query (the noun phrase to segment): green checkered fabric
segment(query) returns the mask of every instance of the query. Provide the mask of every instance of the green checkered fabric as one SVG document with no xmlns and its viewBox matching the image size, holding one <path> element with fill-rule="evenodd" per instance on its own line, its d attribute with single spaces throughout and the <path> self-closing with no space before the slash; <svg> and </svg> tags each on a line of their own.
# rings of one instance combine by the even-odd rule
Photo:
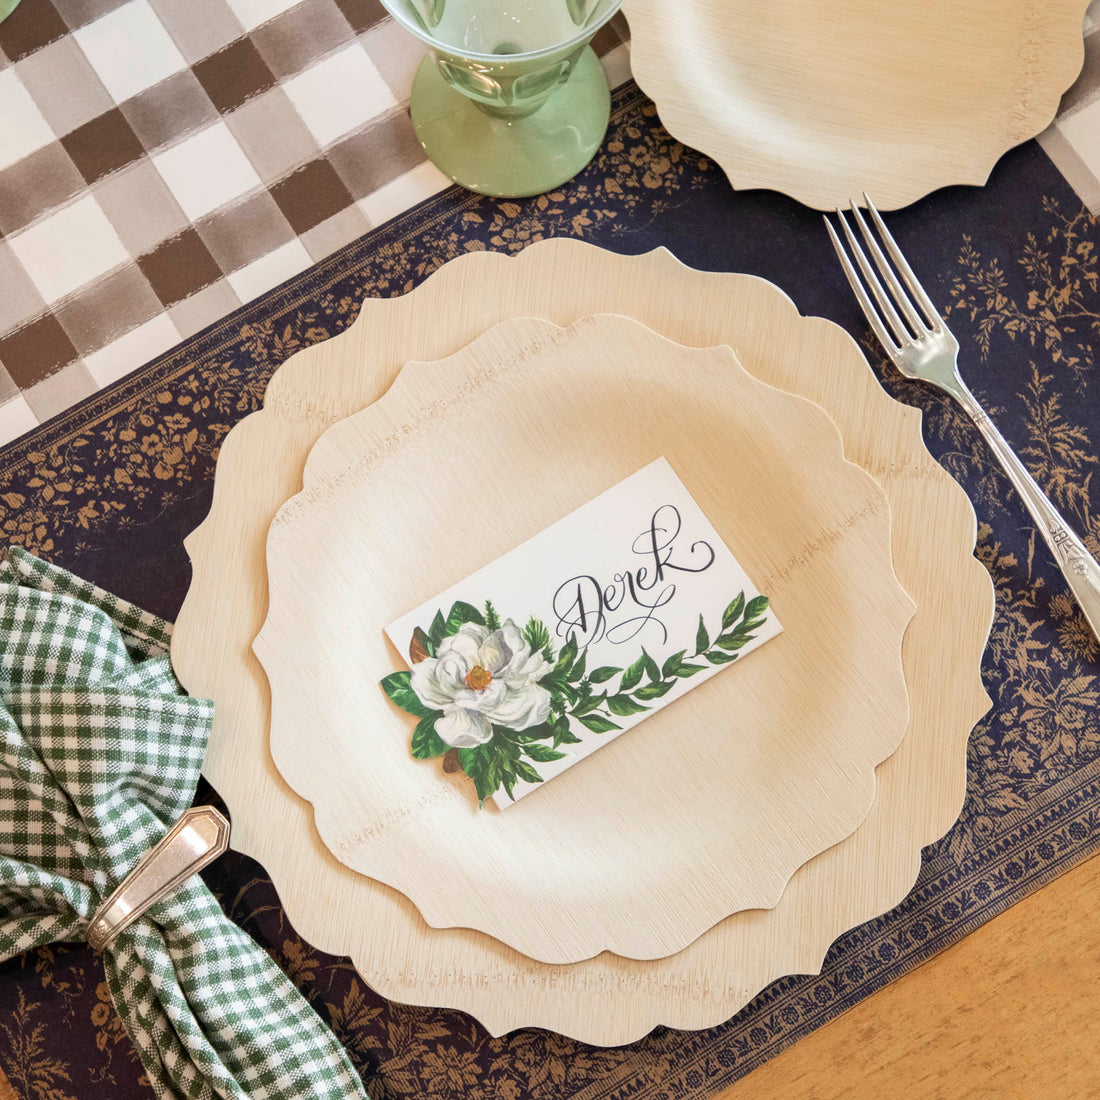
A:
<svg viewBox="0 0 1100 1100">
<path fill-rule="evenodd" d="M 211 728 L 212 703 L 183 695 L 167 660 L 170 624 L 14 547 L 0 566 L 0 960 L 50 942 L 83 938 L 89 918 L 106 896 L 191 804 Z M 249 937 L 228 919 L 200 879 L 195 876 L 172 897 L 160 903 L 119 936 L 103 958 L 112 997 L 160 1098 L 287 1100 L 366 1098 L 360 1081 L 342 1047 L 285 975 Z"/>
</svg>

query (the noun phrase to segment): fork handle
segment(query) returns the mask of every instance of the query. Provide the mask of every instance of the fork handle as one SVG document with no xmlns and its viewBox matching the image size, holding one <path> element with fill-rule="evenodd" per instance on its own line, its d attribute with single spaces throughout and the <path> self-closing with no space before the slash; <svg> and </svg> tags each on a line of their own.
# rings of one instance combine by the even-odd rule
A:
<svg viewBox="0 0 1100 1100">
<path fill-rule="evenodd" d="M 1068 585 L 1094 634 L 1100 640 L 1100 566 L 1041 489 L 969 389 L 960 381 L 959 401 L 981 432 L 1024 502 L 1051 550 Z"/>
</svg>

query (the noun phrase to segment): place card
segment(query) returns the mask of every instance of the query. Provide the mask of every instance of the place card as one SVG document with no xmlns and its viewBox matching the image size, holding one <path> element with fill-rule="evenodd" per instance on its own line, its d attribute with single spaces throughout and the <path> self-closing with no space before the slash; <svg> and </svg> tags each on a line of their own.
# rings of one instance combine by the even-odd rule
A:
<svg viewBox="0 0 1100 1100">
<path fill-rule="evenodd" d="M 412 667 L 385 677 L 380 685 L 392 702 L 418 720 L 411 736 L 411 754 L 420 760 L 443 756 L 445 770 L 461 769 L 473 780 L 480 800 L 508 806 L 781 632 L 776 616 L 666 460 L 659 458 L 501 557 L 389 625 L 385 632 Z"/>
</svg>

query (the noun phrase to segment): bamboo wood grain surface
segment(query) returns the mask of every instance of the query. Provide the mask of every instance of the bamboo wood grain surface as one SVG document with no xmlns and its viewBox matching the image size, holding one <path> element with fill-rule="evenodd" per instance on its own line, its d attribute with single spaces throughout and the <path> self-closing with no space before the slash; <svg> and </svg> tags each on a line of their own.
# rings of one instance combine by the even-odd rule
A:
<svg viewBox="0 0 1100 1100">
<path fill-rule="evenodd" d="M 410 897 L 432 926 L 476 929 L 543 963 L 576 963 L 608 950 L 630 959 L 659 959 L 681 950 L 731 913 L 775 906 L 796 869 L 851 834 L 867 816 L 875 793 L 874 770 L 897 749 L 910 719 L 901 643 L 916 609 L 893 572 L 889 504 L 875 479 L 844 457 L 842 435 L 818 406 L 753 379 L 728 348 L 687 348 L 626 317 L 598 314 L 563 328 L 538 318 L 510 318 L 443 361 L 408 364 L 382 400 L 329 428 L 310 453 L 303 490 L 273 520 L 268 543 L 269 616 L 254 645 L 272 684 L 271 753 L 286 781 L 312 804 L 317 830 L 338 860 Z M 406 661 L 385 635 L 385 626 L 663 455 L 781 616 L 785 630 L 746 661 L 690 692 L 508 812 L 479 812 L 471 783 L 444 780 L 437 765 L 409 765 L 409 722 L 377 686 Z M 479 483 L 473 508 L 470 475 L 485 463 L 486 440 L 492 440 L 492 476 Z M 514 607 L 505 588 L 499 612 L 526 621 L 533 607 Z M 527 578 L 528 590 L 559 583 L 552 572 Z"/>
<path fill-rule="evenodd" d="M 624 7 L 631 29 L 631 67 L 638 84 L 656 103 L 662 122 L 677 139 L 717 160 L 737 188 L 765 187 L 785 192 L 806 205 L 828 210 L 866 189 L 883 209 L 898 209 L 948 183 L 982 184 L 1003 151 L 1043 130 L 1055 115 L 1061 95 L 1081 68 L 1081 22 L 1088 0 L 971 0 L 964 5 L 938 0 L 917 4 L 821 4 L 811 0 L 699 0 L 687 7 L 655 0 L 626 0 Z"/>
<path fill-rule="evenodd" d="M 1096 856 L 1019 903 L 960 942 L 791 1047 L 712 1100 L 856 1100 L 903 1095 L 909 1100 L 1034 1100 L 1087 1100 L 1100 1095 L 1100 857 Z"/>
<path fill-rule="evenodd" d="M 192 586 L 176 624 L 172 662 L 189 691 L 216 699 L 219 710 L 203 772 L 234 811 L 234 846 L 266 866 L 300 935 L 320 948 L 352 956 L 364 980 L 394 1001 L 462 1008 L 495 1034 L 537 1025 L 591 1042 L 617 1045 L 643 1035 L 658 1023 L 700 1029 L 727 1019 L 776 976 L 815 971 L 837 934 L 895 906 L 913 885 L 922 847 L 942 835 L 958 815 L 964 793 L 966 737 L 990 704 L 977 672 L 993 609 L 989 573 L 973 556 L 976 517 L 960 488 L 920 444 L 919 413 L 887 397 L 849 336 L 821 318 L 801 317 L 780 290 L 759 278 L 690 270 L 661 249 L 637 258 L 559 238 L 533 245 L 516 257 L 477 251 L 444 266 L 412 293 L 389 299 L 365 298 L 357 321 L 339 336 L 293 355 L 271 379 L 263 409 L 236 426 L 222 445 L 211 513 L 186 542 L 195 571 Z M 567 968 L 538 964 L 471 930 L 430 929 L 403 896 L 343 867 L 316 838 L 305 803 L 290 792 L 267 751 L 268 683 L 250 647 L 266 612 L 265 540 L 273 514 L 302 486 L 302 470 L 311 446 L 325 429 L 377 400 L 408 360 L 448 356 L 500 319 L 535 315 L 563 324 L 600 312 L 626 313 L 675 341 L 697 347 L 729 345 L 756 378 L 821 404 L 841 429 L 846 455 L 874 476 L 891 502 L 894 570 L 920 609 L 906 635 L 903 655 L 910 692 L 910 726 L 900 748 L 878 768 L 875 806 L 857 832 L 798 869 L 774 910 L 749 910 L 728 918 L 686 949 L 658 962 L 638 962 L 605 954 Z M 935 677 L 935 691 L 912 692 L 925 675 Z M 731 981 L 710 981 L 713 972 L 735 976 Z"/>
</svg>

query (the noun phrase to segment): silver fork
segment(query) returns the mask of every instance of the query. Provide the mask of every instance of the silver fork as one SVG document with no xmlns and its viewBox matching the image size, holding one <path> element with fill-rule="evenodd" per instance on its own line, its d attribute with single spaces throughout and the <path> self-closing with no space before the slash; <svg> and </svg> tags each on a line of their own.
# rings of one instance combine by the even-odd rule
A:
<svg viewBox="0 0 1100 1100">
<path fill-rule="evenodd" d="M 874 332 L 895 367 L 907 377 L 932 383 L 956 399 L 979 429 L 1035 520 L 1094 634 L 1100 639 L 1100 566 L 1045 495 L 960 377 L 957 365 L 959 345 L 917 279 L 866 192 L 863 199 L 880 238 L 881 246 L 859 206 L 852 202 L 851 214 L 867 247 L 861 245 L 841 208 L 835 211 L 848 245 L 848 251 L 827 217 L 825 223 L 847 278 Z"/>
</svg>

